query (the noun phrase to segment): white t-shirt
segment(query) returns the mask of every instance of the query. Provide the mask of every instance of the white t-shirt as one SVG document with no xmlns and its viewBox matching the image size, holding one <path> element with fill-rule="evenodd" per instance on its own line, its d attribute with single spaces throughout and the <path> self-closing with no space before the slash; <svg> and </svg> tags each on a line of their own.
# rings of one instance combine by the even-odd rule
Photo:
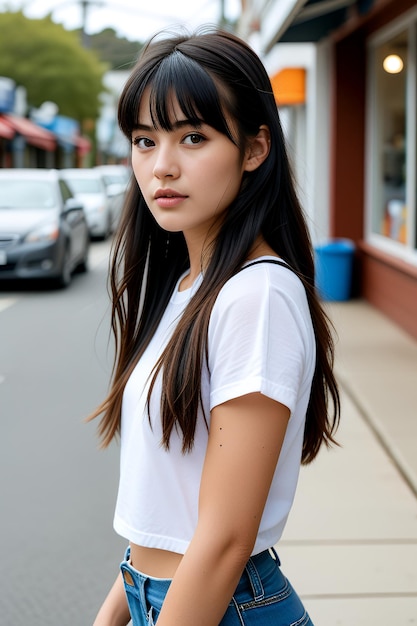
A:
<svg viewBox="0 0 417 626">
<path fill-rule="evenodd" d="M 290 408 L 291 416 L 252 555 L 256 554 L 276 544 L 282 534 L 294 497 L 299 471 L 306 411 L 309 399 L 315 364 L 315 340 L 305 291 L 300 280 L 291 270 L 275 264 L 261 263 L 244 269 L 229 280 L 221 290 L 213 307 L 209 324 L 208 339 L 209 368 L 203 363 L 202 388 L 202 402 L 210 427 L 210 410 L 218 404 L 252 392 L 260 392 Z M 197 524 L 199 488 L 208 436 L 207 427 L 201 414 L 197 422 L 194 447 L 190 453 L 181 454 L 181 435 L 173 431 L 168 452 L 161 445 L 162 432 L 160 418 L 160 381 L 154 388 L 150 407 L 151 421 L 149 425 L 146 401 L 152 369 L 173 331 L 186 305 L 201 283 L 201 275 L 191 288 L 180 292 L 177 285 L 156 332 L 126 385 L 122 405 L 120 479 L 114 522 L 116 532 L 130 541 L 139 545 L 184 553 L 192 538 Z"/>
</svg>

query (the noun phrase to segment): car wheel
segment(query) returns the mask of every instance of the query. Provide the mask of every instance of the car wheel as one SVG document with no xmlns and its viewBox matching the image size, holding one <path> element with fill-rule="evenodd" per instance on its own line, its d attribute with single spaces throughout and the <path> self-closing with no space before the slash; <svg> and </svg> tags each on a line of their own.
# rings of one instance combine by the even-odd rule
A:
<svg viewBox="0 0 417 626">
<path fill-rule="evenodd" d="M 57 282 L 59 287 L 64 288 L 68 287 L 71 282 L 72 276 L 71 258 L 70 251 L 69 247 L 67 245 L 64 255 L 63 262 L 60 275 Z"/>
</svg>

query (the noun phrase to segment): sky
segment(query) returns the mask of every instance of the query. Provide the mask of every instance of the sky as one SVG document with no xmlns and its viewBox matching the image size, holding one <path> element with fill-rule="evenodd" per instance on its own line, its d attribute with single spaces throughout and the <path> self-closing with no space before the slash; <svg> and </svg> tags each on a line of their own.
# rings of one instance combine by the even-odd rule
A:
<svg viewBox="0 0 417 626">
<path fill-rule="evenodd" d="M 11 10 L 23 9 L 24 14 L 30 18 L 41 18 L 52 12 L 52 19 L 70 30 L 81 27 L 83 14 L 82 5 L 86 3 L 86 33 L 93 34 L 109 27 L 113 28 L 119 36 L 124 37 L 132 41 L 144 41 L 162 29 L 173 27 L 180 24 L 185 26 L 190 30 L 202 24 L 213 24 L 218 22 L 221 14 L 222 0 L 0 0 L 0 12 Z M 241 0 L 223 0 L 225 17 L 229 19 L 236 19 L 239 15 Z"/>
</svg>

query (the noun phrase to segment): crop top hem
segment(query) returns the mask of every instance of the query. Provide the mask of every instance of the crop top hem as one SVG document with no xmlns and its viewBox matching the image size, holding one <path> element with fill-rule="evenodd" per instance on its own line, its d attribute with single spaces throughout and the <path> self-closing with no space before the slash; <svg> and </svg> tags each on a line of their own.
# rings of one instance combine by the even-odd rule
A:
<svg viewBox="0 0 417 626">
<path fill-rule="evenodd" d="M 184 555 L 189 546 L 190 541 L 181 540 L 176 538 L 163 536 L 149 533 L 142 533 L 130 528 L 119 518 L 115 515 L 114 522 L 114 529 L 116 533 L 128 541 L 140 546 L 150 548 L 164 550 Z M 259 553 L 272 547 L 276 544 L 276 539 L 277 535 L 281 536 L 282 528 L 278 529 L 275 527 L 266 531 L 257 537 L 251 556 Z"/>
<path fill-rule="evenodd" d="M 113 526 L 116 533 L 131 542 L 144 547 L 160 549 L 181 554 L 184 554 L 188 548 L 189 542 L 175 538 L 141 532 L 139 532 L 128 526 L 119 518 L 115 515 Z"/>
</svg>

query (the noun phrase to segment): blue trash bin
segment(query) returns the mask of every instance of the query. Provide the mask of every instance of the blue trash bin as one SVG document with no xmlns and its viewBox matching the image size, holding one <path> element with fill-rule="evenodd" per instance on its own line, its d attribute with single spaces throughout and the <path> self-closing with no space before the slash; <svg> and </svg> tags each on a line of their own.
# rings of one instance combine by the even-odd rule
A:
<svg viewBox="0 0 417 626">
<path fill-rule="evenodd" d="M 316 278 L 316 284 L 319 292 L 322 299 L 328 301 L 344 301 L 349 299 L 351 294 L 352 275 L 353 263 L 355 248 L 354 242 L 348 239 L 336 238 L 320 245 L 315 246 Z"/>
</svg>

